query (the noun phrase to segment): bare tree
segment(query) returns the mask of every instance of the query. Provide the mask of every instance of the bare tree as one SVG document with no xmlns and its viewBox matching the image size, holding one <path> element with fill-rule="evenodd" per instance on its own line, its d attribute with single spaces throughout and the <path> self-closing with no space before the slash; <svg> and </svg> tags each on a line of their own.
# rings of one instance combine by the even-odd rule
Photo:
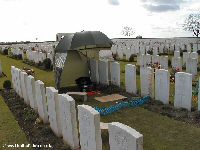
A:
<svg viewBox="0 0 200 150">
<path fill-rule="evenodd" d="M 127 36 L 131 36 L 135 33 L 131 27 L 127 26 L 126 26 L 124 27 L 123 27 L 122 31 L 122 35 Z"/>
<path fill-rule="evenodd" d="M 199 37 L 200 33 L 200 14 L 190 14 L 186 19 L 184 24 L 183 25 L 184 30 L 193 32 L 196 37 Z"/>
</svg>

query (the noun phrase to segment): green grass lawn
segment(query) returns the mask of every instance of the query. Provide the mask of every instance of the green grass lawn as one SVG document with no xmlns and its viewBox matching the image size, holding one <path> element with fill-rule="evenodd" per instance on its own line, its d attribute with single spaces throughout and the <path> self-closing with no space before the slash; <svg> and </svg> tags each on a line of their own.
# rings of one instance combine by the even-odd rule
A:
<svg viewBox="0 0 200 150">
<path fill-rule="evenodd" d="M 9 109 L 1 96 L 0 97 L 0 149 L 8 149 L 9 148 L 5 148 L 10 144 L 12 145 L 17 144 L 29 144 L 28 140 L 27 140 L 25 135 L 24 132 L 23 132 Z M 3 147 L 4 145 L 4 148 Z"/>
<path fill-rule="evenodd" d="M 200 133 L 200 128 L 198 128 L 188 124 L 174 120 L 159 114 L 154 113 L 143 108 L 138 108 L 130 109 L 132 108 L 127 108 L 107 116 L 101 116 L 101 122 L 120 122 L 130 126 L 138 131 L 144 135 L 144 149 L 149 150 L 188 150 L 190 149 L 195 150 L 199 150 L 200 146 L 200 139 L 199 141 Z M 22 63 L 22 61 L 12 59 L 2 55 L 0 55 L 0 59 L 3 65 L 3 69 L 7 74 L 10 79 L 10 66 L 13 65 L 20 68 L 24 66 L 29 66 Z M 48 72 L 40 70 L 33 67 L 36 73 L 36 78 L 42 80 L 46 86 L 54 86 L 54 79 L 53 72 Z M 106 105 L 101 103 L 94 100 L 90 100 L 83 103 L 93 106 L 99 106 Z M 124 84 L 124 74 L 122 70 L 121 76 L 121 80 Z M 124 65 L 129 62 L 120 62 L 121 66 L 121 69 L 123 69 Z M 139 84 L 139 80 L 137 80 L 137 87 Z M 114 103 L 107 103 L 106 106 Z M 80 101 L 76 103 L 81 104 Z M 139 79 L 139 76 L 136 77 Z"/>
<path fill-rule="evenodd" d="M 54 86 L 54 75 L 52 71 L 47 72 L 47 71 L 42 70 L 32 66 L 30 66 L 22 62 L 22 60 L 17 60 L 10 58 L 7 57 L 7 56 L 0 54 L 0 60 L 2 64 L 3 72 L 8 76 L 6 77 L 0 78 L 0 88 L 2 88 L 3 82 L 6 80 L 11 80 L 11 66 L 14 66 L 21 69 L 24 67 L 30 68 L 34 69 L 35 73 L 34 77 L 35 77 L 36 80 L 39 80 L 44 81 L 46 86 Z"/>
</svg>

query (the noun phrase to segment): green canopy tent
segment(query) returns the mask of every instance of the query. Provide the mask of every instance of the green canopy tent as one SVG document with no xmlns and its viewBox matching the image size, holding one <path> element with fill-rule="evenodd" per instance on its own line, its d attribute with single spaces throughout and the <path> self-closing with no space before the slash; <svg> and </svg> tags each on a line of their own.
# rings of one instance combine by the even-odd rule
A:
<svg viewBox="0 0 200 150">
<path fill-rule="evenodd" d="M 81 77 L 90 77 L 88 60 L 92 58 L 94 59 L 98 59 L 99 57 L 99 50 L 107 49 L 107 50 L 111 48 L 112 44 L 112 41 L 103 33 L 99 31 L 84 31 L 82 32 L 77 32 L 73 34 L 70 34 L 66 36 L 61 40 L 60 41 L 55 49 L 55 63 L 54 69 L 55 67 L 56 86 L 58 89 L 76 85 L 76 84 L 75 80 Z"/>
</svg>

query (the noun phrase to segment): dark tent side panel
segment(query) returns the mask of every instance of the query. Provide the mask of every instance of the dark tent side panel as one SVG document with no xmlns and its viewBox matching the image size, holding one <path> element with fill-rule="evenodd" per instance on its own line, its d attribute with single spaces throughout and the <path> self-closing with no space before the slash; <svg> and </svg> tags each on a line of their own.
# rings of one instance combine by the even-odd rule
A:
<svg viewBox="0 0 200 150">
<path fill-rule="evenodd" d="M 60 83 L 60 87 L 67 87 L 76 85 L 76 84 L 75 80 L 79 78 L 80 77 L 89 77 L 89 67 L 87 62 L 87 58 L 84 56 L 80 54 L 76 51 L 67 51 L 67 56 L 62 73 Z"/>
</svg>

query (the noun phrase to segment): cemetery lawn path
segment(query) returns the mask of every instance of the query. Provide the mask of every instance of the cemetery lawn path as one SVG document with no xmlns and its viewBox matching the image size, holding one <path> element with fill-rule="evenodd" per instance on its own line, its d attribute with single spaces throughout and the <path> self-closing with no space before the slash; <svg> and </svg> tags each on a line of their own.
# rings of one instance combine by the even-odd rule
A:
<svg viewBox="0 0 200 150">
<path fill-rule="evenodd" d="M 1 96 L 0 97 L 0 149 L 6 149 L 6 145 L 10 144 L 14 145 L 15 144 L 29 144 L 28 140 L 27 140 L 25 135 L 23 131 L 21 129 L 10 110 L 9 109 Z M 29 148 L 25 148 L 23 149 L 27 149 Z M 2 147 L 4 146 L 5 148 Z M 31 149 L 30 147 L 29 149 Z"/>
</svg>

